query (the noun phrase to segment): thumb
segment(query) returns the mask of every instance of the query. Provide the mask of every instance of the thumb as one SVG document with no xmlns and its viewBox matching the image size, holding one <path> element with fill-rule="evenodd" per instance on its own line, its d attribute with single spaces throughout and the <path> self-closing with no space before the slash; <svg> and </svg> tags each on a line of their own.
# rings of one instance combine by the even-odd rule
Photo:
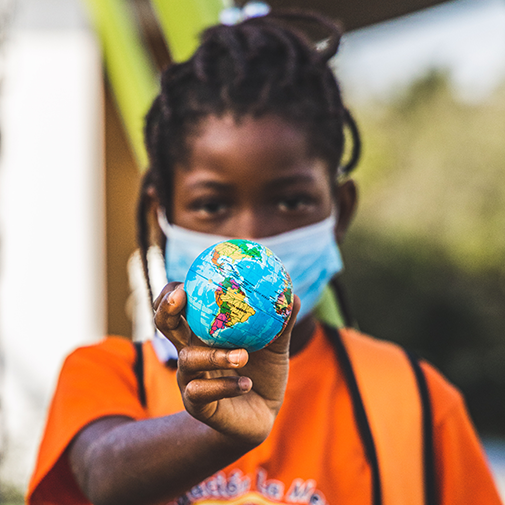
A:
<svg viewBox="0 0 505 505">
<path fill-rule="evenodd" d="M 268 345 L 268 349 L 272 352 L 283 354 L 289 352 L 289 348 L 292 330 L 296 322 L 296 319 L 301 306 L 301 302 L 298 296 L 294 294 L 293 306 L 291 315 L 287 325 L 282 332 L 272 343 Z"/>
</svg>

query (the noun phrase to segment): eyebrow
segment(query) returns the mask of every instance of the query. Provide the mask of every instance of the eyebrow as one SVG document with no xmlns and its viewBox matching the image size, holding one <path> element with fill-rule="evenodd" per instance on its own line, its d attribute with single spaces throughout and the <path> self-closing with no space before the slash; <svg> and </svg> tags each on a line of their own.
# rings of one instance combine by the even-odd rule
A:
<svg viewBox="0 0 505 505">
<path fill-rule="evenodd" d="M 230 184 L 212 180 L 200 180 L 193 183 L 190 183 L 189 186 L 190 189 L 210 189 L 221 190 L 230 188 L 232 185 Z"/>
</svg>

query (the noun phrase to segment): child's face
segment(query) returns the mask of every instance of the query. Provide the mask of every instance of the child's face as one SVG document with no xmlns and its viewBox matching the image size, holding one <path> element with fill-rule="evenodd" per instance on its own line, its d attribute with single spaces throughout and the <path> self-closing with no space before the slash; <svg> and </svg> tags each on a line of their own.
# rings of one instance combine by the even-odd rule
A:
<svg viewBox="0 0 505 505">
<path fill-rule="evenodd" d="M 324 161 L 308 156 L 307 140 L 303 132 L 274 115 L 259 118 L 245 117 L 237 124 L 231 115 L 220 117 L 210 116 L 202 120 L 198 133 L 190 142 L 191 155 L 187 164 L 176 167 L 174 176 L 173 207 L 173 224 L 197 231 L 239 238 L 259 239 L 318 222 L 330 215 L 333 205 L 328 166 Z"/>
</svg>

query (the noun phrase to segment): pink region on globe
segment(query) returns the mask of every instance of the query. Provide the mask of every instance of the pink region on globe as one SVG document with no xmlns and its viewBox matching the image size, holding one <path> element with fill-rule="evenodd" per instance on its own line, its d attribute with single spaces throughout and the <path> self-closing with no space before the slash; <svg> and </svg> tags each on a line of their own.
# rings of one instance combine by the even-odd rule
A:
<svg viewBox="0 0 505 505">
<path fill-rule="evenodd" d="M 234 279 L 230 278 L 228 280 L 231 285 L 231 288 L 234 289 L 239 290 L 242 294 L 242 289 L 241 291 L 240 286 Z"/>
<path fill-rule="evenodd" d="M 213 323 L 211 327 L 210 334 L 213 335 L 218 330 L 226 328 L 229 324 L 229 315 L 224 313 L 219 313 L 214 320 Z"/>
</svg>

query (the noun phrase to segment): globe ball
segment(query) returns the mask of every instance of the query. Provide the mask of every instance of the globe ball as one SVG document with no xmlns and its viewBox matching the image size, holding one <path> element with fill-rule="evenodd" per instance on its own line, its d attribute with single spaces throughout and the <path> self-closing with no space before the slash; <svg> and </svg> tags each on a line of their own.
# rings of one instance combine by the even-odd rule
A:
<svg viewBox="0 0 505 505">
<path fill-rule="evenodd" d="M 191 266 L 185 280 L 184 287 L 187 295 L 186 318 L 191 329 L 199 338 L 209 346 L 226 348 L 244 348 L 250 352 L 259 350 L 267 346 L 280 335 L 287 324 L 291 315 L 293 306 L 293 291 L 290 276 L 277 256 L 268 248 L 254 241 L 238 239 L 231 239 L 211 246 L 200 254 Z"/>
</svg>

